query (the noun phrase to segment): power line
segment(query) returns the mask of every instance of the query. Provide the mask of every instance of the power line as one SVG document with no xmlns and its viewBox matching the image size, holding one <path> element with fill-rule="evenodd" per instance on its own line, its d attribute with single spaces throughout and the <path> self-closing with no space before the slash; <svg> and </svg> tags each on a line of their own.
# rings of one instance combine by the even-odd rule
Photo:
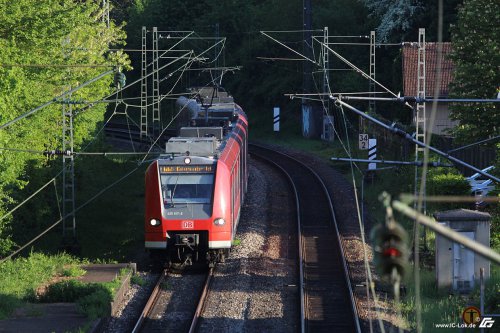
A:
<svg viewBox="0 0 500 333">
<path fill-rule="evenodd" d="M 0 264 L 11 258 L 33 243 L 51 230 L 63 221 L 66 216 L 74 215 L 78 211 L 85 207 L 104 193 L 109 189 L 113 187 L 125 179 L 138 170 L 140 166 L 138 166 L 111 184 L 102 189 L 84 203 L 65 216 L 64 216 L 59 219 L 46 229 L 34 238 L 6 257 L 0 259 Z"/>
<path fill-rule="evenodd" d="M 0 67 L 52 67 L 75 68 L 98 68 L 103 67 L 107 68 L 112 67 L 116 67 L 116 65 L 94 64 L 19 64 L 21 63 L 15 64 L 9 64 L 3 63 L 5 64 L 0 64 Z"/>
<path fill-rule="evenodd" d="M 114 72 L 114 70 L 109 70 L 76 87 L 67 91 L 62 94 L 43 104 L 31 110 L 0 126 L 0 130 L 5 128 L 17 122 L 17 121 L 21 120 L 50 105 L 60 100 L 76 91 L 77 91 L 90 84 L 100 79 L 105 76 Z"/>
<path fill-rule="evenodd" d="M 454 152 L 457 151 L 471 147 L 477 145 L 492 141 L 496 141 L 496 140 L 500 139 L 500 135 L 498 136 L 497 136 L 479 141 L 474 143 L 470 144 L 460 147 L 449 150 L 448 153 Z"/>
<path fill-rule="evenodd" d="M 468 168 L 475 171 L 480 174 L 499 183 L 500 179 L 479 169 L 460 160 L 433 147 L 423 143 L 415 139 L 411 135 L 396 127 L 387 125 L 373 117 L 357 109 L 346 103 L 340 99 L 332 97 L 332 99 L 341 105 L 345 106 L 352 111 L 361 116 L 373 122 L 378 125 L 383 127 L 400 136 L 420 146 L 428 149 L 433 152 L 446 158 L 452 161 Z"/>
<path fill-rule="evenodd" d="M 19 204 L 14 208 L 5 214 L 1 217 L 0 216 L 0 221 L 12 214 L 19 208 L 22 206 L 32 198 L 53 182 L 55 182 L 56 177 L 55 177 L 41 187 L 27 198 L 22 202 Z"/>
</svg>

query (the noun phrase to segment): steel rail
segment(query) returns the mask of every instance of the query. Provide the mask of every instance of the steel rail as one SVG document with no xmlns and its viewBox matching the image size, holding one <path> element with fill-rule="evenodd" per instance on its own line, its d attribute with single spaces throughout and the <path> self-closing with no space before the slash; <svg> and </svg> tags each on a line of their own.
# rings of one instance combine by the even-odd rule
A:
<svg viewBox="0 0 500 333">
<path fill-rule="evenodd" d="M 333 217 L 333 224 L 340 247 L 343 269 L 349 292 L 350 297 L 352 302 L 351 303 L 352 309 L 355 319 L 356 332 L 361 333 L 361 329 L 359 321 L 359 316 L 354 300 L 354 295 L 352 287 L 350 280 L 348 267 L 345 258 L 345 253 L 337 222 L 335 211 L 332 202 L 332 198 L 323 180 L 312 168 L 296 159 L 295 158 L 283 153 L 278 154 L 284 155 L 294 160 L 298 163 L 302 165 L 312 173 L 320 183 L 328 199 L 330 211 Z"/>
<path fill-rule="evenodd" d="M 300 306 L 301 310 L 300 319 L 300 325 L 301 329 L 300 332 L 305 333 L 305 303 L 306 301 L 304 295 L 305 284 L 304 283 L 304 265 L 303 254 L 305 250 L 304 243 L 302 235 L 300 213 L 300 203 L 297 188 L 290 174 L 286 170 L 276 163 L 258 154 L 252 153 L 253 155 L 258 157 L 264 160 L 268 163 L 271 164 L 280 170 L 285 175 L 289 182 L 292 188 L 295 197 L 296 211 L 297 216 L 298 244 L 299 252 L 298 250 L 299 260 L 299 275 L 300 297 Z M 249 144 L 262 148 L 265 149 L 265 147 L 253 144 Z"/>
<path fill-rule="evenodd" d="M 290 155 L 256 144 L 250 144 L 261 149 L 269 150 L 292 160 L 304 167 L 318 180 L 322 187 L 324 192 L 328 199 L 330 212 L 334 222 L 332 224 L 335 230 L 341 253 L 341 258 L 343 266 L 343 270 L 347 285 L 351 301 L 351 305 L 355 321 L 356 332 L 360 333 L 361 329 L 359 321 L 359 315 L 354 302 L 354 296 L 348 272 L 347 263 L 345 259 L 345 254 L 338 228 L 336 217 L 332 202 L 332 199 L 326 186 L 320 176 L 310 167 Z M 305 286 L 303 280 L 304 273 L 303 272 L 303 251 L 305 251 L 302 239 L 302 232 L 300 220 L 300 208 L 297 188 L 290 174 L 279 165 L 272 161 L 269 161 L 274 165 L 283 171 L 289 180 L 294 190 L 297 204 L 299 239 L 300 280 L 301 290 L 301 332 L 305 332 L 305 305 L 307 301 L 304 295 Z M 260 156 L 261 158 L 268 160 L 267 158 Z"/>
<path fill-rule="evenodd" d="M 167 276 L 167 270 L 165 269 L 160 275 L 160 276 L 148 300 L 137 321 L 132 331 L 132 333 L 136 333 L 140 332 L 143 323 L 145 318 L 146 318 L 156 301 L 158 295 L 162 284 Z"/>
<path fill-rule="evenodd" d="M 215 269 L 215 267 L 211 267 L 208 272 L 202 292 L 196 309 L 188 332 L 193 333 L 197 331 L 198 323 L 205 306 L 206 301 L 213 278 Z"/>
</svg>

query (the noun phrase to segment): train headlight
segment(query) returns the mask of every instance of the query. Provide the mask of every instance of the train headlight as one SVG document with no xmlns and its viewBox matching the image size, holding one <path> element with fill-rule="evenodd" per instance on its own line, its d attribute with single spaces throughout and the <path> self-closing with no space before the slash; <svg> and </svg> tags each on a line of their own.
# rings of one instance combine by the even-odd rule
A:
<svg viewBox="0 0 500 333">
<path fill-rule="evenodd" d="M 157 219 L 151 219 L 150 222 L 151 225 L 154 226 L 159 226 L 161 223 L 161 221 Z"/>
<path fill-rule="evenodd" d="M 214 224 L 217 225 L 221 226 L 225 224 L 225 220 L 222 218 L 217 218 L 214 220 Z"/>
<path fill-rule="evenodd" d="M 186 164 L 190 164 L 191 162 L 191 158 L 189 157 L 185 157 L 184 160 L 185 165 Z"/>
</svg>

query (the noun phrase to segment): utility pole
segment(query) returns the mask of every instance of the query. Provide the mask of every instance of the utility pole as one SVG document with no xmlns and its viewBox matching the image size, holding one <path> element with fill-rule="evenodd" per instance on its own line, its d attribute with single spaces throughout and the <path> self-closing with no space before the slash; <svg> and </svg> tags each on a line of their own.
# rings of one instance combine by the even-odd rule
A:
<svg viewBox="0 0 500 333">
<path fill-rule="evenodd" d="M 143 26 L 142 29 L 141 66 L 141 106 L 140 129 L 140 136 L 141 140 L 148 136 L 148 128 L 147 105 L 147 31 L 145 26 Z"/>
</svg>

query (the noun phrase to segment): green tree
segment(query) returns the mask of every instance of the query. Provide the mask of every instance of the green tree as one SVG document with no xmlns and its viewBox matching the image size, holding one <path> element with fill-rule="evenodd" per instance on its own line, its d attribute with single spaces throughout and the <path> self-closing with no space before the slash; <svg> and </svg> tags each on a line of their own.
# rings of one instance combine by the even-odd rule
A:
<svg viewBox="0 0 500 333">
<path fill-rule="evenodd" d="M 451 56 L 455 65 L 454 78 L 451 87 L 451 96 L 458 98 L 483 98 L 487 99 L 496 98 L 497 89 L 500 84 L 500 28 L 498 24 L 500 20 L 500 2 L 492 0 L 466 0 L 459 10 L 457 24 L 452 27 L 452 36 L 453 50 Z M 452 118 L 460 121 L 460 125 L 455 128 L 454 133 L 458 140 L 462 142 L 471 142 L 486 138 L 491 135 L 498 135 L 500 131 L 500 109 L 497 103 L 461 103 L 451 105 Z"/>
<path fill-rule="evenodd" d="M 119 63 L 126 64 L 126 59 L 109 51 L 110 47 L 124 43 L 125 35 L 121 27 L 112 23 L 109 30 L 99 17 L 102 13 L 99 2 L 92 1 L 56 0 L 42 1 L 22 0 L 16 1 L 0 0 L 0 75 L 0 123 L 3 124 L 39 105 L 51 100 L 70 87 L 74 87 L 110 69 Z M 5 148 L 40 150 L 61 148 L 62 130 L 61 126 L 62 116 L 61 105 L 56 103 L 0 131 L 0 147 Z M 31 182 L 35 183 L 47 176 L 53 176 L 60 168 L 60 163 L 48 163 L 44 156 L 0 149 L 0 216 L 19 199 L 19 191 Z M 83 113 L 75 119 L 74 136 L 76 150 L 94 134 L 97 123 L 103 119 L 105 105 L 99 105 Z M 111 90 L 112 75 L 99 81 L 73 94 L 72 99 L 79 100 L 95 100 L 106 96 Z M 0 241 L 0 253 L 7 251 L 10 225 L 3 219 L 0 224 L 0 237 L 4 242 L 4 247 Z M 24 221 L 16 221 L 16 226 L 22 225 Z M 51 164 L 55 164 L 58 169 L 50 168 Z"/>
</svg>

